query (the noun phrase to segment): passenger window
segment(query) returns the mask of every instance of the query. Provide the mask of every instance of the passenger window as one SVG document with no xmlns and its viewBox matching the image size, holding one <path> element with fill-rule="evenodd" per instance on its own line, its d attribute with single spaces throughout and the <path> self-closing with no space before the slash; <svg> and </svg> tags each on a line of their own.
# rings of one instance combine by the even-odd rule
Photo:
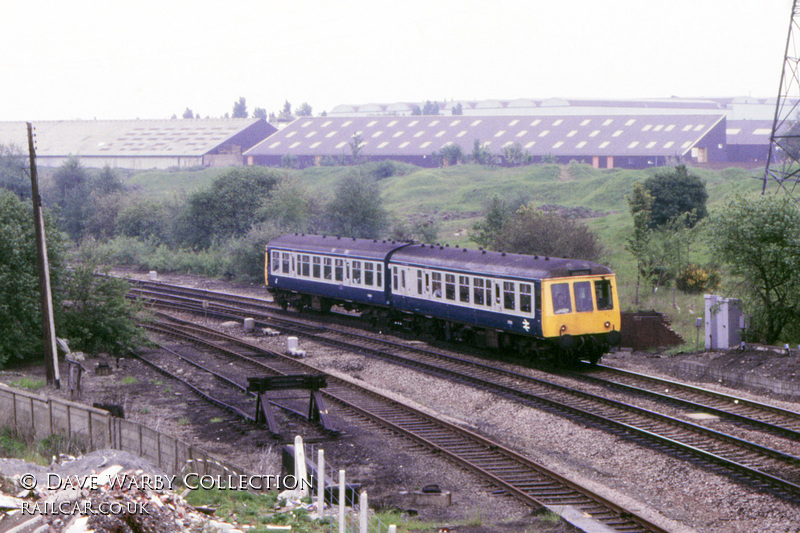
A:
<svg viewBox="0 0 800 533">
<path fill-rule="evenodd" d="M 455 275 L 451 274 L 445 274 L 445 297 L 446 299 L 454 301 L 456 297 L 455 294 Z"/>
<path fill-rule="evenodd" d="M 592 295 L 591 282 L 588 281 L 574 282 L 575 302 L 575 307 L 577 312 L 589 312 L 594 310 Z"/>
<path fill-rule="evenodd" d="M 554 314 L 563 314 L 572 312 L 572 308 L 569 284 L 567 283 L 559 283 L 551 285 L 551 293 L 553 305 Z"/>
<path fill-rule="evenodd" d="M 374 267 L 373 263 L 367 262 L 364 265 L 364 281 L 365 285 L 370 286 L 374 286 L 374 270 L 373 272 Z"/>
<path fill-rule="evenodd" d="M 437 298 L 442 298 L 442 281 L 441 283 L 442 278 L 441 273 L 437 272 L 432 272 L 432 283 L 431 287 L 433 296 Z"/>
<path fill-rule="evenodd" d="M 280 268 L 280 253 L 278 252 L 272 252 L 272 266 L 271 270 L 274 272 L 278 272 Z"/>
<path fill-rule="evenodd" d="M 290 272 L 290 254 L 285 252 L 282 255 L 282 273 L 287 274 Z"/>
<path fill-rule="evenodd" d="M 380 264 L 376 264 L 375 268 L 376 274 L 376 286 L 378 287 L 382 287 L 382 265 Z"/>
<path fill-rule="evenodd" d="M 310 256 L 306 255 L 302 255 L 300 259 L 301 275 L 306 277 L 310 277 Z"/>
<path fill-rule="evenodd" d="M 318 280 L 321 276 L 321 258 L 319 257 L 313 257 L 312 260 L 312 274 L 314 278 L 318 278 Z"/>
<path fill-rule="evenodd" d="M 468 276 L 459 276 L 459 300 L 464 303 L 470 303 L 470 284 Z"/>
<path fill-rule="evenodd" d="M 341 259 L 335 259 L 334 264 L 334 273 L 335 281 L 343 281 L 344 277 L 344 261 Z"/>
<path fill-rule="evenodd" d="M 361 274 L 362 270 L 360 261 L 352 261 L 352 271 L 353 275 L 352 279 L 355 284 L 361 284 Z"/>
<path fill-rule="evenodd" d="M 609 310 L 613 309 L 613 301 L 611 284 L 610 280 L 595 280 L 595 292 L 598 310 Z"/>
<path fill-rule="evenodd" d="M 422 272 L 421 270 L 417 270 L 417 291 L 418 295 L 422 295 L 423 293 L 423 279 Z"/>
<path fill-rule="evenodd" d="M 514 282 L 503 281 L 503 298 L 504 308 L 507 310 L 515 310 L 516 307 L 515 302 L 516 299 L 515 284 Z"/>
<path fill-rule="evenodd" d="M 532 313 L 531 285 L 527 284 L 521 283 L 519 287 L 520 297 L 520 311 L 526 313 Z"/>
<path fill-rule="evenodd" d="M 324 278 L 328 280 L 332 280 L 332 259 L 327 257 L 326 257 L 323 262 L 323 268 Z"/>
<path fill-rule="evenodd" d="M 479 278 L 474 278 L 474 303 L 477 305 L 484 305 L 484 280 Z"/>
<path fill-rule="evenodd" d="M 392 284 L 394 291 L 398 290 L 398 268 L 396 267 L 392 267 Z"/>
<path fill-rule="evenodd" d="M 488 279 L 484 280 L 485 290 L 485 305 L 492 307 L 492 281 Z M 499 303 L 499 292 L 497 298 Z M 499 291 L 499 287 L 498 290 Z"/>
</svg>

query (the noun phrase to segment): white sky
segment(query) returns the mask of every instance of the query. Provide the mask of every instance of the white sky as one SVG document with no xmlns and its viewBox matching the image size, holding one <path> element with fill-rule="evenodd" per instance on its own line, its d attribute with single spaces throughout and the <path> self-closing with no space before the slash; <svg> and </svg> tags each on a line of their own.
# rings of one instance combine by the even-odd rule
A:
<svg viewBox="0 0 800 533">
<path fill-rule="evenodd" d="M 612 98 L 735 96 L 776 97 L 792 5 L 792 0 L 454 0 L 363 0 L 228 0 L 224 2 L 161 0 L 0 0 L 0 120 L 169 118 L 189 108 L 203 116 L 219 117 L 232 111 L 234 101 L 243 96 L 251 113 L 256 106 L 278 113 L 287 99 L 294 107 L 308 101 L 316 115 L 339 104 L 391 103 L 400 101 L 502 99 L 563 97 Z"/>
</svg>

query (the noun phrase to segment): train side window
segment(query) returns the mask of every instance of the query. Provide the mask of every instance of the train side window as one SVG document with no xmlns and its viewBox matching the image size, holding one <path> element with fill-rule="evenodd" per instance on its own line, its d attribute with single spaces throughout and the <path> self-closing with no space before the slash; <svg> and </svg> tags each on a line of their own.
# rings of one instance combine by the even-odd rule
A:
<svg viewBox="0 0 800 533">
<path fill-rule="evenodd" d="M 282 255 L 282 273 L 286 274 L 290 273 L 290 254 L 286 252 L 285 251 Z"/>
<path fill-rule="evenodd" d="M 437 298 L 442 298 L 442 276 L 440 272 L 434 272 L 430 275 L 432 276 L 432 281 L 431 288 L 433 296 Z"/>
<path fill-rule="evenodd" d="M 492 307 L 492 281 L 489 279 L 485 279 L 485 305 L 491 307 Z M 498 294 L 497 298 L 499 303 L 499 286 L 498 289 Z"/>
<path fill-rule="evenodd" d="M 554 313 L 557 314 L 563 314 L 572 312 L 572 307 L 569 283 L 559 283 L 551 285 L 551 291 Z"/>
<path fill-rule="evenodd" d="M 352 281 L 356 284 L 361 284 L 361 278 L 362 270 L 361 261 L 352 261 Z"/>
<path fill-rule="evenodd" d="M 445 298 L 449 300 L 455 301 L 456 297 L 455 280 L 455 274 L 445 274 Z"/>
<path fill-rule="evenodd" d="M 319 279 L 321 276 L 321 258 L 316 256 L 312 258 L 312 277 Z"/>
<path fill-rule="evenodd" d="M 507 310 L 516 310 L 516 298 L 515 283 L 513 282 L 503 281 L 503 298 L 504 308 Z"/>
<path fill-rule="evenodd" d="M 310 256 L 306 255 L 302 255 L 300 258 L 301 275 L 305 277 L 310 277 L 311 272 L 310 271 Z"/>
<path fill-rule="evenodd" d="M 401 283 L 401 287 L 405 292 L 406 286 L 406 272 L 403 268 L 400 273 L 401 279 L 400 278 Z"/>
<path fill-rule="evenodd" d="M 335 259 L 334 264 L 334 277 L 335 281 L 343 281 L 344 277 L 344 259 Z"/>
<path fill-rule="evenodd" d="M 594 310 L 592 295 L 591 281 L 574 282 L 575 304 L 575 308 L 577 312 L 589 312 Z"/>
<path fill-rule="evenodd" d="M 470 303 L 470 278 L 467 276 L 459 276 L 459 298 L 460 302 L 466 303 Z"/>
<path fill-rule="evenodd" d="M 271 270 L 274 272 L 279 272 L 281 263 L 280 258 L 280 253 L 276 251 L 272 251 L 272 266 Z"/>
<path fill-rule="evenodd" d="M 423 275 L 421 270 L 417 270 L 417 292 L 418 296 L 423 294 Z"/>
<path fill-rule="evenodd" d="M 381 264 L 376 264 L 375 266 L 376 278 L 376 287 L 382 287 L 382 271 L 383 265 Z"/>
<path fill-rule="evenodd" d="M 484 280 L 479 278 L 474 278 L 474 303 L 477 305 L 484 305 Z"/>
<path fill-rule="evenodd" d="M 520 299 L 520 311 L 526 313 L 531 313 L 532 311 L 531 284 L 520 283 L 519 287 Z"/>
<path fill-rule="evenodd" d="M 332 279 L 332 259 L 326 256 L 323 260 L 323 270 L 324 278 L 328 280 Z"/>
<path fill-rule="evenodd" d="M 395 265 L 393 268 L 392 266 L 392 284 L 393 290 L 397 291 L 398 289 L 398 269 Z"/>
<path fill-rule="evenodd" d="M 595 292 L 598 310 L 609 310 L 613 309 L 613 301 L 611 284 L 610 280 L 603 279 L 594 281 L 595 287 Z"/>
<path fill-rule="evenodd" d="M 370 262 L 364 262 L 364 281 L 365 285 L 370 286 L 374 286 L 374 264 Z"/>
</svg>

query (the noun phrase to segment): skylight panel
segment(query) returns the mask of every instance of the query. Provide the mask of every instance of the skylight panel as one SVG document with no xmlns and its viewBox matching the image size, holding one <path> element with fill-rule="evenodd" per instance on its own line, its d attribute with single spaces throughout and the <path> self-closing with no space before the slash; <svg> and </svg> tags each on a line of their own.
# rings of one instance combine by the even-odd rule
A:
<svg viewBox="0 0 800 533">
<path fill-rule="evenodd" d="M 455 136 L 460 137 L 462 137 L 468 133 L 468 131 L 466 130 L 462 130 Z"/>
<path fill-rule="evenodd" d="M 612 135 L 612 137 L 619 137 L 623 132 L 623 130 L 616 130 Z"/>
<path fill-rule="evenodd" d="M 381 149 L 385 147 L 389 144 L 389 141 L 385 141 L 381 143 L 380 143 L 377 148 Z"/>
<path fill-rule="evenodd" d="M 566 137 L 572 137 L 577 134 L 577 130 L 572 130 L 568 133 L 567 133 Z"/>
<path fill-rule="evenodd" d="M 628 149 L 632 149 L 636 147 L 639 143 L 639 141 L 633 141 L 628 145 Z"/>
<path fill-rule="evenodd" d="M 664 144 L 663 148 L 667 149 L 673 146 L 674 145 L 674 141 L 669 141 Z"/>
<path fill-rule="evenodd" d="M 314 122 L 310 120 L 305 122 L 302 125 L 303 129 L 304 128 L 309 126 Z"/>
<path fill-rule="evenodd" d="M 668 131 L 672 131 L 675 127 L 675 125 L 673 124 L 669 124 L 671 125 L 666 126 L 665 131 L 670 132 Z"/>
<path fill-rule="evenodd" d="M 423 130 L 419 130 L 421 131 L 417 131 L 414 135 L 415 138 L 417 138 L 425 134 L 425 131 Z"/>
<path fill-rule="evenodd" d="M 329 120 L 325 122 L 320 126 L 323 127 L 328 127 L 333 121 L 331 120 Z"/>
<path fill-rule="evenodd" d="M 399 148 L 403 148 L 407 147 L 410 143 L 409 141 L 405 141 L 399 145 Z"/>
<path fill-rule="evenodd" d="M 651 130 L 653 126 L 652 124 L 648 124 L 644 126 L 641 131 L 646 132 Z"/>
<path fill-rule="evenodd" d="M 351 120 L 347 120 L 349 121 L 345 121 L 342 125 L 342 127 L 346 127 L 350 125 L 353 121 Z"/>
<path fill-rule="evenodd" d="M 553 148 L 557 148 L 561 147 L 564 143 L 563 141 L 557 141 L 553 146 Z"/>
<path fill-rule="evenodd" d="M 271 149 L 275 148 L 281 144 L 281 141 L 277 141 L 270 144 L 269 148 Z"/>
<path fill-rule="evenodd" d="M 552 124 L 552 126 L 556 126 L 560 125 L 563 121 L 563 119 L 556 119 Z"/>
<path fill-rule="evenodd" d="M 369 122 L 366 127 L 371 127 L 375 125 L 379 121 L 375 120 L 373 120 Z"/>
<path fill-rule="evenodd" d="M 683 149 L 687 148 L 692 145 L 691 141 L 685 141 L 681 146 Z"/>
<path fill-rule="evenodd" d="M 310 138 L 317 134 L 317 131 L 316 130 L 309 132 L 306 136 L 306 138 Z"/>
<path fill-rule="evenodd" d="M 336 149 L 338 149 L 342 148 L 348 144 L 348 142 L 346 141 L 341 141 L 343 142 L 339 142 L 336 146 Z"/>
<path fill-rule="evenodd" d="M 771 133 L 771 129 L 769 128 L 758 128 L 754 130 L 753 134 L 756 135 L 770 135 Z"/>
<path fill-rule="evenodd" d="M 705 125 L 701 124 L 694 128 L 694 131 L 698 132 L 699 131 L 703 130 L 705 127 Z"/>
<path fill-rule="evenodd" d="M 459 119 L 452 121 L 450 124 L 451 127 L 458 125 L 461 121 L 462 120 Z"/>
<path fill-rule="evenodd" d="M 412 127 L 418 124 L 419 122 L 419 120 L 413 120 L 407 125 L 410 127 Z"/>
<path fill-rule="evenodd" d="M 387 127 L 391 127 L 395 126 L 398 122 L 397 120 L 393 120 L 387 124 Z"/>
<path fill-rule="evenodd" d="M 312 143 L 310 146 L 311 149 L 314 149 L 318 147 L 321 143 L 321 141 L 319 141 Z"/>
<path fill-rule="evenodd" d="M 326 138 L 329 138 L 335 136 L 337 133 L 338 132 L 334 130 L 326 134 Z"/>
<path fill-rule="evenodd" d="M 633 125 L 636 121 L 636 119 L 629 119 L 625 124 L 625 126 L 629 126 Z"/>
<path fill-rule="evenodd" d="M 292 131 L 288 133 L 287 133 L 286 137 L 289 138 L 290 138 L 296 135 L 297 133 L 296 131 Z"/>
<path fill-rule="evenodd" d="M 541 123 L 541 119 L 536 119 L 529 125 L 534 126 L 536 126 Z"/>
<path fill-rule="evenodd" d="M 434 120 L 428 124 L 430 125 L 428 126 L 434 126 L 436 125 L 441 121 L 437 119 L 438 120 Z"/>
<path fill-rule="evenodd" d="M 301 144 L 303 144 L 299 141 L 296 141 L 290 145 L 290 149 L 291 149 L 295 148 Z"/>
<path fill-rule="evenodd" d="M 610 143 L 610 141 L 603 141 L 599 146 L 599 148 L 606 148 Z"/>
<path fill-rule="evenodd" d="M 589 124 L 592 121 L 589 119 L 584 119 L 580 124 L 581 126 L 585 126 Z"/>
<path fill-rule="evenodd" d="M 682 131 L 690 131 L 692 129 L 693 125 L 689 124 L 689 125 L 684 126 L 684 128 L 682 128 Z"/>
<path fill-rule="evenodd" d="M 542 137 L 543 137 L 549 134 L 549 130 L 544 130 L 537 136 Z"/>
<path fill-rule="evenodd" d="M 506 130 L 500 130 L 493 136 L 498 137 L 504 135 L 505 131 Z"/>
<path fill-rule="evenodd" d="M 446 130 L 441 130 L 434 136 L 438 138 L 446 134 Z"/>
<path fill-rule="evenodd" d="M 607 126 L 611 124 L 613 121 L 613 119 L 606 119 L 602 124 L 603 126 Z"/>
<path fill-rule="evenodd" d="M 395 138 L 396 138 L 403 135 L 404 133 L 404 131 L 402 130 L 395 132 L 392 137 Z"/>
<path fill-rule="evenodd" d="M 726 135 L 737 135 L 742 131 L 741 128 L 729 128 L 731 129 L 726 129 Z"/>
<path fill-rule="evenodd" d="M 576 146 L 576 148 L 583 148 L 588 143 L 585 141 L 580 141 Z"/>
<path fill-rule="evenodd" d="M 530 141 L 524 146 L 527 150 L 528 149 L 535 145 L 536 141 Z"/>
<path fill-rule="evenodd" d="M 523 130 L 516 134 L 516 137 L 521 137 L 525 136 L 528 132 L 528 130 Z"/>
<path fill-rule="evenodd" d="M 471 126 L 474 127 L 480 124 L 482 121 L 481 119 L 477 119 L 471 123 Z"/>
<path fill-rule="evenodd" d="M 514 126 L 519 123 L 519 119 L 515 119 L 511 121 L 510 121 L 508 125 L 509 127 Z"/>
<path fill-rule="evenodd" d="M 662 125 L 664 124 L 658 124 L 660 125 L 656 125 L 653 129 L 654 132 L 657 132 L 662 130 L 664 126 Z"/>
<path fill-rule="evenodd" d="M 656 141 L 650 141 L 645 147 L 649 149 L 652 148 L 657 144 Z"/>
<path fill-rule="evenodd" d="M 596 137 L 600 132 L 600 130 L 594 130 L 588 135 L 591 137 Z"/>
<path fill-rule="evenodd" d="M 380 130 L 376 132 L 372 135 L 372 138 L 376 138 L 382 135 L 384 131 Z"/>
</svg>

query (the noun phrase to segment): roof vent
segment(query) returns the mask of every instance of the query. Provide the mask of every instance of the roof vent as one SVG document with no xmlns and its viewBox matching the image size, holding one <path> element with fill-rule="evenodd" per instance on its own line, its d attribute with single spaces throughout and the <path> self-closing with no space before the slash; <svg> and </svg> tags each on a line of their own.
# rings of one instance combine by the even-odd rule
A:
<svg viewBox="0 0 800 533">
<path fill-rule="evenodd" d="M 484 251 L 483 249 L 482 254 L 484 254 L 485 256 L 486 252 L 485 249 Z"/>
<path fill-rule="evenodd" d="M 462 251 L 466 253 L 467 251 L 467 250 L 465 247 Z"/>
</svg>

